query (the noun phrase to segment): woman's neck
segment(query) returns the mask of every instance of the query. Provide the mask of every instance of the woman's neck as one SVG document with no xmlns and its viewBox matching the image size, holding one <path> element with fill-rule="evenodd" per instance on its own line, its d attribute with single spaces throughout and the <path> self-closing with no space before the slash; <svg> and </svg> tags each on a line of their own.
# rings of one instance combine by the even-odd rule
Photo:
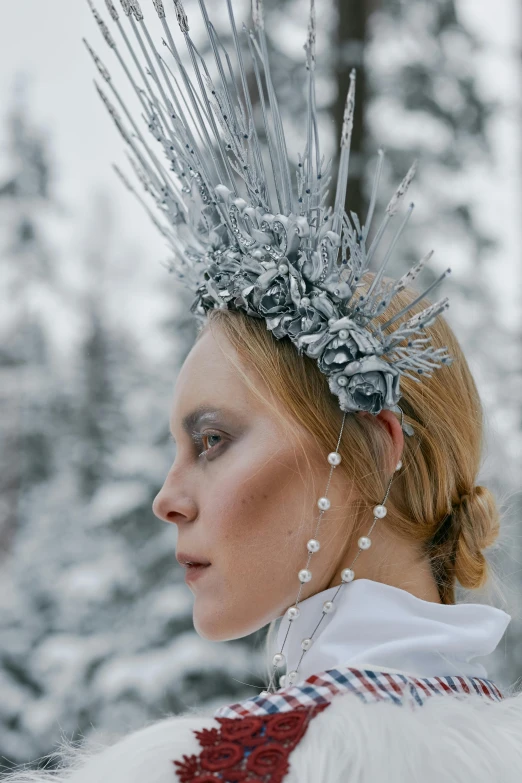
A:
<svg viewBox="0 0 522 783">
<path fill-rule="evenodd" d="M 391 534 L 382 524 L 379 530 L 377 526 L 371 536 L 371 557 L 361 557 L 354 568 L 357 579 L 367 579 L 404 590 L 423 600 L 439 604 L 441 603 L 439 590 L 428 558 L 414 547 L 411 542 L 402 540 Z M 350 568 L 359 549 L 357 539 L 350 546 L 349 550 L 343 554 L 341 564 L 337 564 L 325 589 L 339 585 L 339 573 L 345 568 Z M 359 531 L 357 537 L 365 534 Z"/>
</svg>

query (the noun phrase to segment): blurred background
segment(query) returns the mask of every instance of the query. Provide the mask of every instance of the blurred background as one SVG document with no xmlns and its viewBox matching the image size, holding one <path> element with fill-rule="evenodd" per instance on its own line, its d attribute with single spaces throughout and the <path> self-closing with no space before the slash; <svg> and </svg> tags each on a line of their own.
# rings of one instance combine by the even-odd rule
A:
<svg viewBox="0 0 522 783">
<path fill-rule="evenodd" d="M 155 518 L 150 507 L 175 456 L 169 438 L 169 412 L 174 379 L 196 333 L 188 309 L 191 295 L 179 291 L 163 265 L 169 249 L 143 210 L 118 180 L 110 164 L 126 165 L 124 145 L 92 85 L 97 72 L 81 39 L 86 36 L 126 96 L 124 75 L 106 46 L 85 0 L 17 0 L 0 8 L 0 630 L 0 768 L 35 760 L 52 751 L 63 735 L 73 739 L 94 731 L 123 732 L 170 713 L 251 696 L 262 683 L 264 633 L 222 645 L 199 639 L 191 625 L 192 598 L 175 559 L 176 529 Z M 364 215 L 378 147 L 387 151 L 381 195 L 384 204 L 416 156 L 420 165 L 411 193 L 417 207 L 389 272 L 395 276 L 433 247 L 436 253 L 423 279 L 426 285 L 449 265 L 454 272 L 437 294 L 450 296 L 449 320 L 463 346 L 480 389 L 486 413 L 485 457 L 479 480 L 496 491 L 503 518 L 502 536 L 488 555 L 498 577 L 482 591 L 459 592 L 459 600 L 491 602 L 514 617 L 497 651 L 485 662 L 491 677 L 504 688 L 522 677 L 522 498 L 522 184 L 522 13 L 518 0 L 497 0 L 494 9 L 483 0 L 317 0 L 320 128 L 328 154 L 335 159 L 350 68 L 357 68 L 356 119 L 352 147 L 348 208 Z M 303 62 L 308 0 L 265 0 L 275 82 L 296 159 L 302 144 L 299 114 L 303 104 Z M 185 0 L 192 34 L 203 54 L 208 50 L 195 0 Z M 207 0 L 218 31 L 227 39 L 225 0 Z M 162 33 L 150 0 L 141 0 L 147 23 L 160 51 Z M 238 21 L 250 23 L 248 2 L 233 1 Z M 165 1 L 173 32 L 179 36 L 172 2 Z M 97 0 L 98 11 L 108 20 L 105 4 Z"/>
</svg>

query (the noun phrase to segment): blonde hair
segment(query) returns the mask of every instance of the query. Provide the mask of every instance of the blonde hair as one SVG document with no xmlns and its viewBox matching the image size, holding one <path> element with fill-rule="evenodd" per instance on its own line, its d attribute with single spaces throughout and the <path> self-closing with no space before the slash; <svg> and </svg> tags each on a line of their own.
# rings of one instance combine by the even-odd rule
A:
<svg viewBox="0 0 522 783">
<path fill-rule="evenodd" d="M 430 563 L 442 604 L 454 604 L 456 579 L 465 588 L 475 589 L 487 584 L 490 567 L 482 551 L 495 542 L 499 532 L 500 518 L 496 500 L 488 488 L 475 484 L 481 461 L 483 442 L 483 411 L 476 385 L 457 339 L 444 317 L 440 316 L 426 330 L 434 347 L 447 347 L 454 361 L 434 371 L 432 377 L 417 382 L 402 376 L 400 405 L 404 413 L 404 421 L 413 425 L 415 436 L 406 437 L 402 458 L 403 468 L 395 477 L 388 497 L 386 522 L 397 536 L 416 544 Z M 297 422 L 311 434 L 324 453 L 330 452 L 338 437 L 342 416 L 337 397 L 330 392 L 326 376 L 319 369 L 315 360 L 299 354 L 289 339 L 277 340 L 267 328 L 265 319 L 257 319 L 238 311 L 214 310 L 209 313 L 206 328 L 219 327 L 236 350 L 244 366 L 254 366 L 288 414 L 289 419 Z M 347 415 L 339 451 L 343 459 L 337 470 L 345 471 L 359 498 L 354 509 L 356 530 L 385 492 L 389 477 L 389 456 L 392 445 L 391 437 L 384 427 L 377 427 L 370 416 Z M 415 290 L 408 288 L 395 296 L 387 312 L 376 319 L 383 323 L 418 296 Z M 412 315 L 431 304 L 424 298 L 408 312 Z M 363 279 L 362 291 L 369 286 L 374 276 L 368 272 Z M 254 392 L 259 393 L 247 371 L 242 375 Z M 384 331 L 392 332 L 397 325 Z"/>
</svg>

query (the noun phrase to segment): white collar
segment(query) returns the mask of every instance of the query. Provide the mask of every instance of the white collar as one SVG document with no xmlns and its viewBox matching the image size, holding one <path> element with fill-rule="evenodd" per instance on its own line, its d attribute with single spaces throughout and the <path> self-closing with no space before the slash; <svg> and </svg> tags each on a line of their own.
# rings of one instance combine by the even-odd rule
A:
<svg viewBox="0 0 522 783">
<path fill-rule="evenodd" d="M 421 677 L 452 675 L 488 677 L 483 665 L 470 659 L 490 654 L 497 646 L 512 618 L 501 609 L 478 603 L 439 604 L 421 599 L 405 590 L 361 577 L 344 586 L 335 601 L 335 612 L 325 615 L 314 637 L 312 646 L 305 654 L 299 669 L 300 680 L 313 674 L 344 665 L 406 673 Z M 300 616 L 293 621 L 283 651 L 287 661 L 287 671 L 295 669 L 302 653 L 301 641 L 310 635 L 320 618 L 323 602 L 332 598 L 339 587 L 333 587 L 311 596 L 299 604 Z M 283 614 L 277 634 L 277 652 L 281 649 L 290 621 Z"/>
</svg>

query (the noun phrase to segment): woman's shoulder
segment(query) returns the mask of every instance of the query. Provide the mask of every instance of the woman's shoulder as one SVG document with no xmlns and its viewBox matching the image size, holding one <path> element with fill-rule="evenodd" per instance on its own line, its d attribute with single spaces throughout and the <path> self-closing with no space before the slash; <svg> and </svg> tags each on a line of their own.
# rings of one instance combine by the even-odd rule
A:
<svg viewBox="0 0 522 783">
<path fill-rule="evenodd" d="M 52 772 L 16 770 L 1 778 L 2 783 L 142 783 L 172 783 L 176 779 L 174 761 L 187 754 L 197 754 L 200 749 L 196 731 L 209 730 L 218 726 L 214 719 L 205 715 L 192 714 L 185 716 L 175 716 L 164 718 L 123 736 L 110 739 L 87 739 L 81 743 L 62 742 L 60 748 L 52 754 L 53 761 L 60 767 Z"/>
<path fill-rule="evenodd" d="M 333 700 L 328 707 L 311 722 L 303 742 L 297 746 L 291 757 L 291 770 L 284 783 L 344 783 L 349 780 L 367 783 L 383 780 L 393 783 L 439 783 L 445 781 L 484 783 L 501 780 L 505 783 L 519 783 L 522 773 L 522 693 L 512 693 L 497 701 L 472 694 L 463 696 L 439 695 L 426 699 L 420 707 L 411 701 L 399 707 L 390 700 L 377 701 L 370 704 L 359 699 L 342 696 Z"/>
<path fill-rule="evenodd" d="M 254 776 L 256 780 L 286 783 L 344 783 L 348 780 L 370 783 L 380 780 L 398 783 L 457 781 L 518 783 L 522 770 L 522 693 L 506 695 L 500 700 L 485 699 L 477 693 L 457 696 L 437 694 L 419 704 L 413 699 L 399 705 L 391 700 L 364 701 L 348 691 L 322 704 L 291 704 L 289 709 L 268 711 L 264 714 L 214 718 L 201 713 L 165 718 L 131 733 L 104 747 L 91 741 L 80 746 L 64 745 L 61 751 L 62 769 L 54 773 L 19 771 L 5 777 L 5 783 L 170 783 L 176 780 L 190 783 L 202 775 L 207 779 L 225 769 L 237 769 Z"/>
</svg>

